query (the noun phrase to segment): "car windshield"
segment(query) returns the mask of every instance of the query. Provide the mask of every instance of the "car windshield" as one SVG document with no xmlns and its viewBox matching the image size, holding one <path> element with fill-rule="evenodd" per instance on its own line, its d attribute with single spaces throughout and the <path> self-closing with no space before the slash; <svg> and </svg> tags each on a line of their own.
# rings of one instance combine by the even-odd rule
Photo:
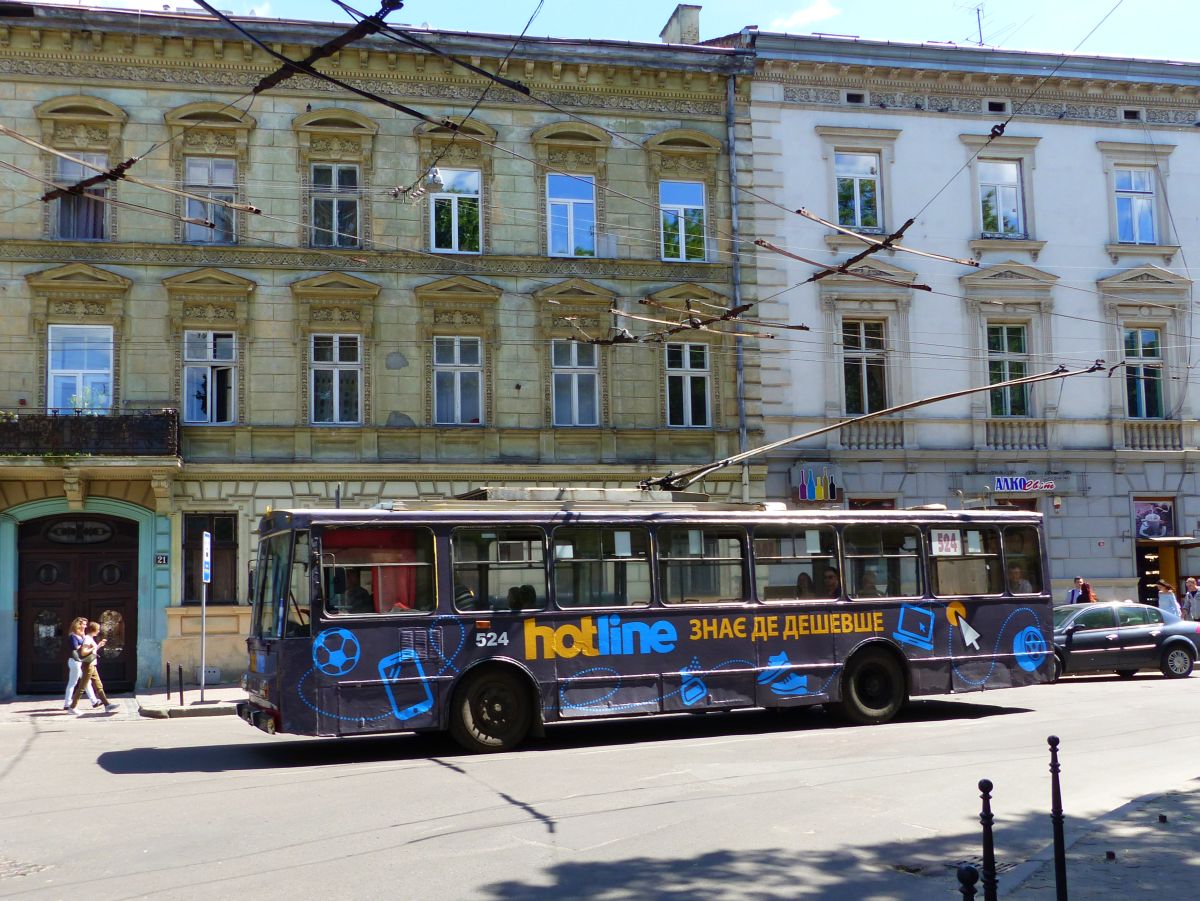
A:
<svg viewBox="0 0 1200 901">
<path fill-rule="evenodd" d="M 1065 606 L 1056 608 L 1053 612 L 1054 627 L 1057 629 L 1061 627 L 1076 614 L 1079 612 L 1079 608 L 1074 606 Z"/>
</svg>

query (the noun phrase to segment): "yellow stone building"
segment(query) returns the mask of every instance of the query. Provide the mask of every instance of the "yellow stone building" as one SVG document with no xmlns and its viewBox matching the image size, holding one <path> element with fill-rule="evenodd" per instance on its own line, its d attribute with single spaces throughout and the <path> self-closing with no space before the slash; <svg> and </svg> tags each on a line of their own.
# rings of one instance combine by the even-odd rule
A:
<svg viewBox="0 0 1200 901">
<path fill-rule="evenodd" d="M 200 535 L 214 536 L 206 660 L 225 681 L 240 676 L 257 518 L 270 506 L 366 506 L 391 498 L 447 497 L 484 484 L 632 485 L 643 477 L 726 456 L 759 438 L 757 358 L 729 326 L 670 333 L 647 318 L 674 321 L 689 302 L 698 316 L 735 305 L 752 267 L 736 263 L 729 138 L 748 139 L 748 53 L 723 48 L 525 39 L 426 31 L 419 35 L 453 57 L 528 85 L 530 97 L 489 81 L 448 58 L 378 35 L 351 44 L 317 64 L 322 71 L 426 115 L 425 122 L 305 74 L 254 95 L 251 89 L 280 66 L 268 52 L 224 25 L 197 16 L 9 5 L 0 40 L 0 501 L 0 694 L 56 690 L 65 677 L 65 634 L 74 615 L 101 620 L 110 638 L 103 675 L 116 690 L 161 683 L 164 665 L 183 666 L 190 682 L 199 663 Z M 341 32 L 340 26 L 246 18 L 240 24 L 278 52 L 298 60 Z M 721 471 L 702 486 L 716 497 L 757 497 L 764 474 L 750 467 Z M 128 160 L 124 176 L 72 192 L 53 193 Z M 648 341 L 594 345 L 622 328 Z"/>
</svg>

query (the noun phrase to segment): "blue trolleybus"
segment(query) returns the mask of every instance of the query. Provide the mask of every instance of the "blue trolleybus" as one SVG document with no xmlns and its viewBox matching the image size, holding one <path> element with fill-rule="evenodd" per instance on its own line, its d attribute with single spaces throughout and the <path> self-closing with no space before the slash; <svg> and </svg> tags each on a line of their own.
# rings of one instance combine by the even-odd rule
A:
<svg viewBox="0 0 1200 901">
<path fill-rule="evenodd" d="M 682 492 L 484 488 L 456 500 L 396 503 L 373 509 L 272 510 L 261 520 L 243 720 L 271 733 L 342 736 L 447 729 L 463 746 L 476 751 L 505 751 L 550 723 L 585 718 L 823 704 L 854 724 L 890 721 L 909 697 L 1001 688 L 1050 680 L 1051 603 L 1040 515 L 1015 510 L 798 511 L 771 504 L 727 505 Z"/>
</svg>

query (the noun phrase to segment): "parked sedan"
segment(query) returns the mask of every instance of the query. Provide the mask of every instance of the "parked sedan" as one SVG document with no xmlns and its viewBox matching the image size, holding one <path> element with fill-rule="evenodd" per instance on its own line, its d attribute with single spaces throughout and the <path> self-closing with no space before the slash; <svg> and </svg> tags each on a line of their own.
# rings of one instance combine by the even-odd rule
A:
<svg viewBox="0 0 1200 901">
<path fill-rule="evenodd" d="M 1054 633 L 1055 665 L 1052 682 L 1065 673 L 1115 672 L 1123 678 L 1130 678 L 1141 668 L 1157 667 L 1167 678 L 1182 678 L 1190 675 L 1200 650 L 1200 623 L 1185 620 L 1152 606 L 1128 602 L 1102 602 L 1059 606 L 1054 611 Z"/>
</svg>

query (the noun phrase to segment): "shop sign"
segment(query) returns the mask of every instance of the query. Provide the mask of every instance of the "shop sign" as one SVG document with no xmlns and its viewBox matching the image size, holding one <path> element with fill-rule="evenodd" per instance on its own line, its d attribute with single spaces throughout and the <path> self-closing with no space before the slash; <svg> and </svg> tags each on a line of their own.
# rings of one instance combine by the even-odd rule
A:
<svg viewBox="0 0 1200 901">
<path fill-rule="evenodd" d="M 1029 494 L 1043 492 L 1051 492 L 1056 490 L 1056 481 L 1050 477 L 1002 476 L 996 475 L 993 479 L 993 491 L 997 493 L 1016 493 Z"/>
</svg>

